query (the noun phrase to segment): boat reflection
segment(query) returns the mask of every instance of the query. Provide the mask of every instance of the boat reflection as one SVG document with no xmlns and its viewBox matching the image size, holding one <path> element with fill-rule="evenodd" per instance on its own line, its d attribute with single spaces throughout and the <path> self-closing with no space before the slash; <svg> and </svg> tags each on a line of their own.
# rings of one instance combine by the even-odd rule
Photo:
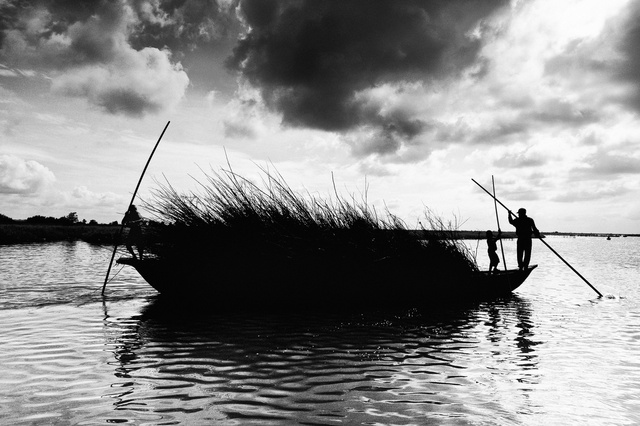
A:
<svg viewBox="0 0 640 426">
<path fill-rule="evenodd" d="M 175 306 L 160 298 L 153 299 L 137 315 L 127 318 L 112 318 L 105 312 L 105 335 L 115 358 L 114 367 L 114 410 L 129 410 L 133 416 L 143 407 L 146 413 L 161 413 L 164 419 L 181 420 L 183 414 L 197 412 L 222 424 L 242 417 L 244 424 L 290 421 L 315 422 L 330 418 L 359 423 L 387 417 L 442 416 L 473 421 L 478 414 L 477 407 L 489 407 L 506 412 L 515 409 L 524 412 L 534 410 L 526 395 L 538 380 L 535 330 L 530 305 L 526 299 L 512 295 L 495 301 L 428 309 L 386 310 L 353 313 L 337 312 L 252 312 L 220 313 Z M 509 390 L 507 399 L 496 397 L 506 386 Z"/>
</svg>

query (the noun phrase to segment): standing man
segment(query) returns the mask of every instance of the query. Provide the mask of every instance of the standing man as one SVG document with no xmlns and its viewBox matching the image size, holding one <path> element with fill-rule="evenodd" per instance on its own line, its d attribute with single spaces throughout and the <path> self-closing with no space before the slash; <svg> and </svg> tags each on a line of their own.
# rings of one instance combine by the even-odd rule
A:
<svg viewBox="0 0 640 426">
<path fill-rule="evenodd" d="M 123 219 L 123 225 L 128 226 L 129 230 L 125 244 L 127 249 L 133 258 L 143 260 L 144 243 L 142 229 L 142 224 L 143 220 L 138 211 L 135 205 L 131 204 Z M 137 258 L 132 246 L 137 246 L 139 258 Z"/>
<path fill-rule="evenodd" d="M 540 234 L 535 225 L 534 220 L 526 215 L 526 209 L 520 208 L 518 211 L 518 217 L 516 217 L 510 210 L 508 220 L 516 228 L 517 242 L 517 254 L 518 266 L 520 270 L 524 270 L 528 268 L 531 256 L 532 242 L 532 235 L 535 235 L 535 237 L 540 238 Z"/>
</svg>

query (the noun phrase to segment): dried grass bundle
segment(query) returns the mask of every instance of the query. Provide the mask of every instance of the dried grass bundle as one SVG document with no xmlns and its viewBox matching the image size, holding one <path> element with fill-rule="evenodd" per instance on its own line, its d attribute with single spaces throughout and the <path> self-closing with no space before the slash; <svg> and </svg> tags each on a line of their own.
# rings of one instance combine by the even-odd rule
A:
<svg viewBox="0 0 640 426">
<path fill-rule="evenodd" d="M 161 242 L 148 248 L 158 257 L 179 263 L 214 262 L 231 277 L 245 276 L 249 279 L 278 277 L 284 281 L 311 275 L 321 280 L 357 281 L 368 282 L 399 279 L 419 279 L 466 274 L 479 269 L 468 250 L 453 237 L 453 230 L 447 229 L 442 221 L 427 211 L 427 222 L 432 229 L 408 230 L 403 221 L 387 211 L 382 218 L 366 201 L 366 194 L 359 199 L 354 196 L 348 199 L 335 195 L 335 199 L 321 199 L 308 193 L 303 196 L 293 191 L 279 174 L 262 167 L 262 186 L 236 174 L 230 167 L 219 172 L 205 173 L 205 182 L 198 182 L 200 191 L 180 194 L 168 183 L 158 185 L 152 200 L 144 204 L 159 220 L 171 224 L 160 228 L 154 239 Z"/>
</svg>

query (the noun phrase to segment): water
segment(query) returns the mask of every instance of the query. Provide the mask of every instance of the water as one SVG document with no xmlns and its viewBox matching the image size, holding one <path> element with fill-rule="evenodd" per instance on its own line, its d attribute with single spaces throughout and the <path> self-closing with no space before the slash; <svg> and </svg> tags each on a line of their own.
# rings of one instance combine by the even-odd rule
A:
<svg viewBox="0 0 640 426">
<path fill-rule="evenodd" d="M 353 424 L 382 425 L 630 425 L 640 423 L 640 309 L 638 284 L 640 238 L 572 238 L 548 237 L 547 241 L 606 297 L 598 299 L 594 291 L 539 242 L 534 243 L 533 262 L 541 265 L 511 298 L 450 308 L 436 307 L 390 311 L 339 313 L 221 313 L 216 308 L 225 302 L 212 300 L 210 310 L 181 309 L 162 300 L 129 268 L 114 267 L 117 277 L 107 286 L 106 300 L 99 295 L 111 249 L 79 243 L 0 246 L 0 424 L 88 425 L 122 423 L 160 425 L 178 424 L 201 425 L 330 425 Z M 485 242 L 468 242 L 483 267 L 487 266 Z M 513 265 L 514 241 L 504 241 L 508 260 Z"/>
</svg>

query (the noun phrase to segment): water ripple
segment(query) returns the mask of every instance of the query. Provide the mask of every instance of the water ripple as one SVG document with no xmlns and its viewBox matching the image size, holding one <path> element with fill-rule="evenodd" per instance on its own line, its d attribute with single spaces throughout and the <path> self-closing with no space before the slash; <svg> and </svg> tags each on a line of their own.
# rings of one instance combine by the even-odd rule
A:
<svg viewBox="0 0 640 426">
<path fill-rule="evenodd" d="M 632 268 L 639 264 L 620 247 L 610 247 L 622 261 L 614 280 L 604 281 L 602 271 L 579 264 L 601 286 L 605 281 L 611 293 L 626 296 L 593 300 L 588 289 L 563 269 L 553 269 L 554 260 L 534 252 L 549 267 L 540 268 L 518 295 L 496 301 L 445 308 L 343 313 L 221 313 L 212 309 L 181 309 L 158 298 L 136 276 L 123 274 L 108 286 L 109 299 L 99 298 L 104 264 L 111 253 L 82 243 L 0 248 L 0 260 L 21 256 L 9 266 L 0 261 L 0 419 L 6 424 L 183 424 L 258 425 L 413 424 L 494 425 L 581 424 L 623 425 L 640 423 L 640 363 L 636 358 L 640 345 L 640 314 L 637 281 Z M 597 258 L 597 242 L 587 241 L 581 252 L 584 261 Z M 78 264 L 72 275 L 63 266 Z M 552 243 L 565 253 L 560 240 Z M 39 265 L 32 274 L 26 265 Z"/>
</svg>

